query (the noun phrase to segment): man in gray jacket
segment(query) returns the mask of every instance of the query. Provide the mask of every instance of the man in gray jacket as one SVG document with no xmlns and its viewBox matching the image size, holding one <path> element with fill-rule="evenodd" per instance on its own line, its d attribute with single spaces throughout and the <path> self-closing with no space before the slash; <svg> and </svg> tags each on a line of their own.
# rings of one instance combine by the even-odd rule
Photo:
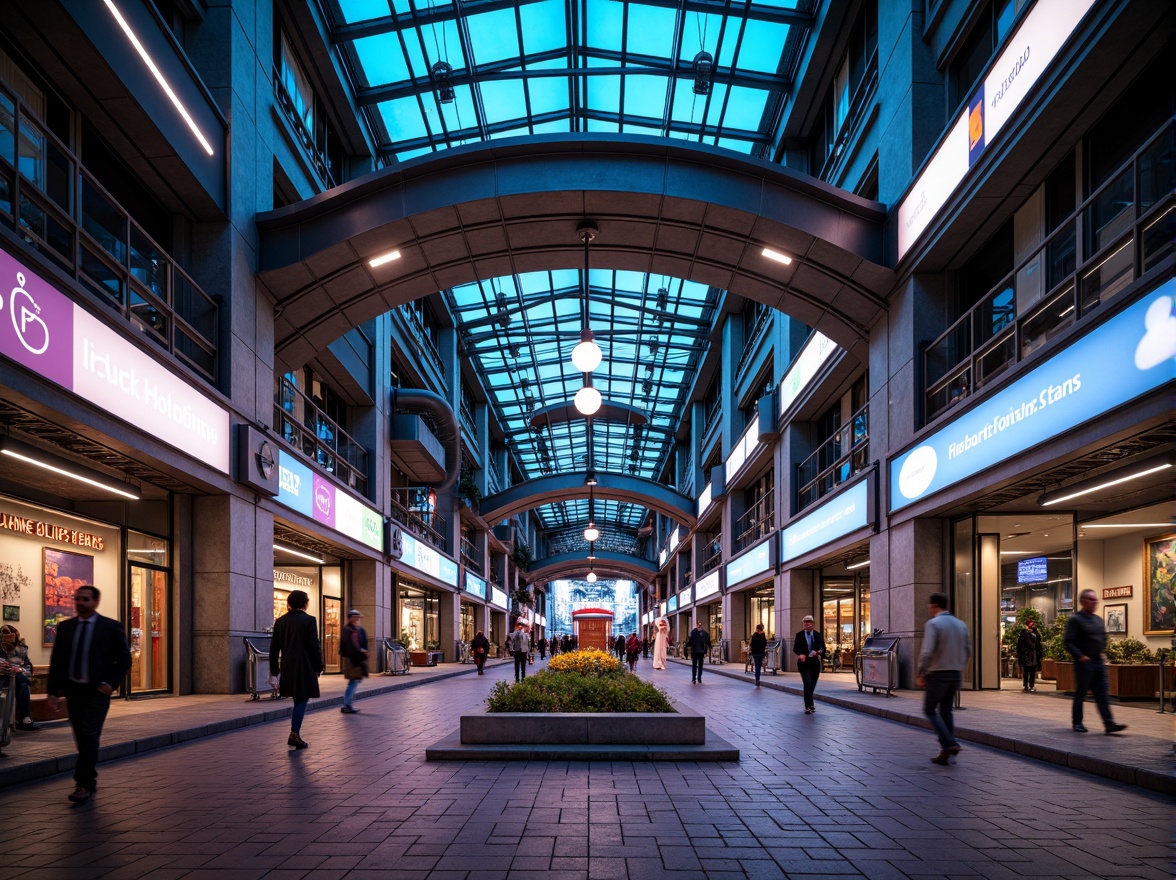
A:
<svg viewBox="0 0 1176 880">
<path fill-rule="evenodd" d="M 966 625 L 947 610 L 948 602 L 946 594 L 937 592 L 930 596 L 928 602 L 929 619 L 925 627 L 923 647 L 918 666 L 917 685 L 925 688 L 924 713 L 930 719 L 939 739 L 941 752 L 930 760 L 938 765 L 948 765 L 950 756 L 959 754 L 960 746 L 954 735 L 953 704 L 962 680 L 962 673 L 970 657 L 970 640 Z"/>
<path fill-rule="evenodd" d="M 1068 619 L 1064 637 L 1065 648 L 1074 657 L 1075 689 L 1072 706 L 1072 729 L 1076 732 L 1084 733 L 1088 731 L 1083 722 L 1083 705 L 1087 691 L 1092 690 L 1107 734 L 1113 734 L 1126 728 L 1125 724 L 1115 723 L 1111 712 L 1108 696 L 1109 689 L 1106 665 L 1106 631 L 1103 619 L 1093 613 L 1099 601 L 1094 590 L 1086 589 L 1079 594 L 1080 611 Z"/>
</svg>

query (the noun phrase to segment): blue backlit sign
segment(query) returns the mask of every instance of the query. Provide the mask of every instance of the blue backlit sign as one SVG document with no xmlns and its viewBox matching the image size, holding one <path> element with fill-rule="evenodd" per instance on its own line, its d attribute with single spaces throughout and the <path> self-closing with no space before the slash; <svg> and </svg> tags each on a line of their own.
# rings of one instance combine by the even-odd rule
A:
<svg viewBox="0 0 1176 880">
<path fill-rule="evenodd" d="M 465 573 L 464 587 L 465 591 L 484 600 L 486 597 L 487 581 L 473 573 L 467 570 Z"/>
<path fill-rule="evenodd" d="M 458 585 L 458 568 L 456 562 L 443 555 L 435 548 L 417 539 L 406 533 L 402 533 L 402 543 L 403 551 L 400 562 L 454 587 Z"/>
<path fill-rule="evenodd" d="M 671 613 L 677 611 L 678 607 L 678 595 L 676 594 L 669 597 L 667 605 L 667 611 Z"/>
<path fill-rule="evenodd" d="M 766 540 L 726 565 L 726 582 L 729 587 L 769 570 L 773 567 L 774 563 L 772 551 L 773 540 Z"/>
<path fill-rule="evenodd" d="M 1169 281 L 987 400 L 890 462 L 890 510 L 896 511 L 1077 426 L 1176 379 L 1176 280 Z"/>
<path fill-rule="evenodd" d="M 786 562 L 801 556 L 838 538 L 869 525 L 874 519 L 869 497 L 869 479 L 863 479 L 789 525 L 781 533 L 781 561 Z"/>
</svg>

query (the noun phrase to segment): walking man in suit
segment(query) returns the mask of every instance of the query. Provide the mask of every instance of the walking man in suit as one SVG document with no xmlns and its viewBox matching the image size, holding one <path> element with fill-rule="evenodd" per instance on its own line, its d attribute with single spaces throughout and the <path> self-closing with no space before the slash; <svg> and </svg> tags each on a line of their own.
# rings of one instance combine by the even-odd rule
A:
<svg viewBox="0 0 1176 880">
<path fill-rule="evenodd" d="M 797 633 L 794 642 L 794 653 L 797 657 L 798 669 L 802 678 L 805 708 L 805 714 L 813 714 L 815 710 L 814 692 L 822 667 L 825 645 L 821 633 L 815 631 L 813 617 L 810 615 L 803 618 L 803 630 Z"/>
<path fill-rule="evenodd" d="M 100 589 L 87 585 L 76 588 L 74 598 L 77 615 L 59 624 L 50 659 L 47 705 L 51 713 L 56 713 L 58 698 L 65 697 L 68 717 L 75 739 L 78 755 L 74 776 L 76 788 L 67 798 L 77 804 L 86 804 L 96 789 L 96 769 L 102 729 L 110 707 L 111 693 L 123 683 L 131 665 L 131 657 L 123 626 L 116 620 L 99 615 L 96 610 L 100 600 Z"/>
<path fill-rule="evenodd" d="M 703 624 L 700 620 L 687 638 L 691 650 L 692 668 L 692 683 L 700 683 L 705 659 L 711 647 L 711 641 L 709 633 L 703 628 Z"/>
</svg>

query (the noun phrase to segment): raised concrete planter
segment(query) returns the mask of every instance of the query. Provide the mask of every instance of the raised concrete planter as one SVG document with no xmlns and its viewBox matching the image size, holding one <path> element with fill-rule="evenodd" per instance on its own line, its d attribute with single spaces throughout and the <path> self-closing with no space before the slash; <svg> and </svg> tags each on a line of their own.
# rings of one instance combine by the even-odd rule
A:
<svg viewBox="0 0 1176 880">
<path fill-rule="evenodd" d="M 461 716 L 459 730 L 426 749 L 426 759 L 433 761 L 505 760 L 510 761 L 550 760 L 591 761 L 739 761 L 739 750 L 712 732 L 708 734 L 703 716 L 678 703 L 674 703 L 675 713 L 486 713 Z"/>
<path fill-rule="evenodd" d="M 460 716 L 460 742 L 467 745 L 506 744 L 557 745 L 585 744 L 590 745 L 703 745 L 706 741 L 705 717 L 675 702 L 675 713 L 488 713 Z"/>
</svg>

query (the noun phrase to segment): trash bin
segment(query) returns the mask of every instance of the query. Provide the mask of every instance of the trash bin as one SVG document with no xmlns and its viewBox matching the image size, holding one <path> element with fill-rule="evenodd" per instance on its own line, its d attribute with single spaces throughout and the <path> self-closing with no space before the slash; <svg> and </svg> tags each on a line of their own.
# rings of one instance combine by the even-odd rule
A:
<svg viewBox="0 0 1176 880">
<path fill-rule="evenodd" d="M 384 675 L 405 675 L 409 673 L 411 666 L 411 659 L 407 648 L 399 641 L 393 639 L 385 638 L 383 642 L 384 654 Z"/>
<path fill-rule="evenodd" d="M 782 640 L 772 640 L 767 643 L 763 670 L 775 676 L 780 668 Z"/>
<path fill-rule="evenodd" d="M 247 654 L 246 688 L 253 701 L 261 700 L 261 696 L 268 693 L 272 699 L 281 699 L 277 689 L 271 687 L 269 683 L 269 656 L 272 639 L 268 638 L 247 637 L 243 639 L 246 646 Z"/>
<path fill-rule="evenodd" d="M 880 690 L 885 690 L 887 696 L 892 696 L 891 692 L 898 687 L 898 645 L 901 637 L 889 635 L 877 631 L 866 639 L 862 649 L 855 658 L 855 671 L 859 692 L 868 687 L 876 693 Z"/>
</svg>

